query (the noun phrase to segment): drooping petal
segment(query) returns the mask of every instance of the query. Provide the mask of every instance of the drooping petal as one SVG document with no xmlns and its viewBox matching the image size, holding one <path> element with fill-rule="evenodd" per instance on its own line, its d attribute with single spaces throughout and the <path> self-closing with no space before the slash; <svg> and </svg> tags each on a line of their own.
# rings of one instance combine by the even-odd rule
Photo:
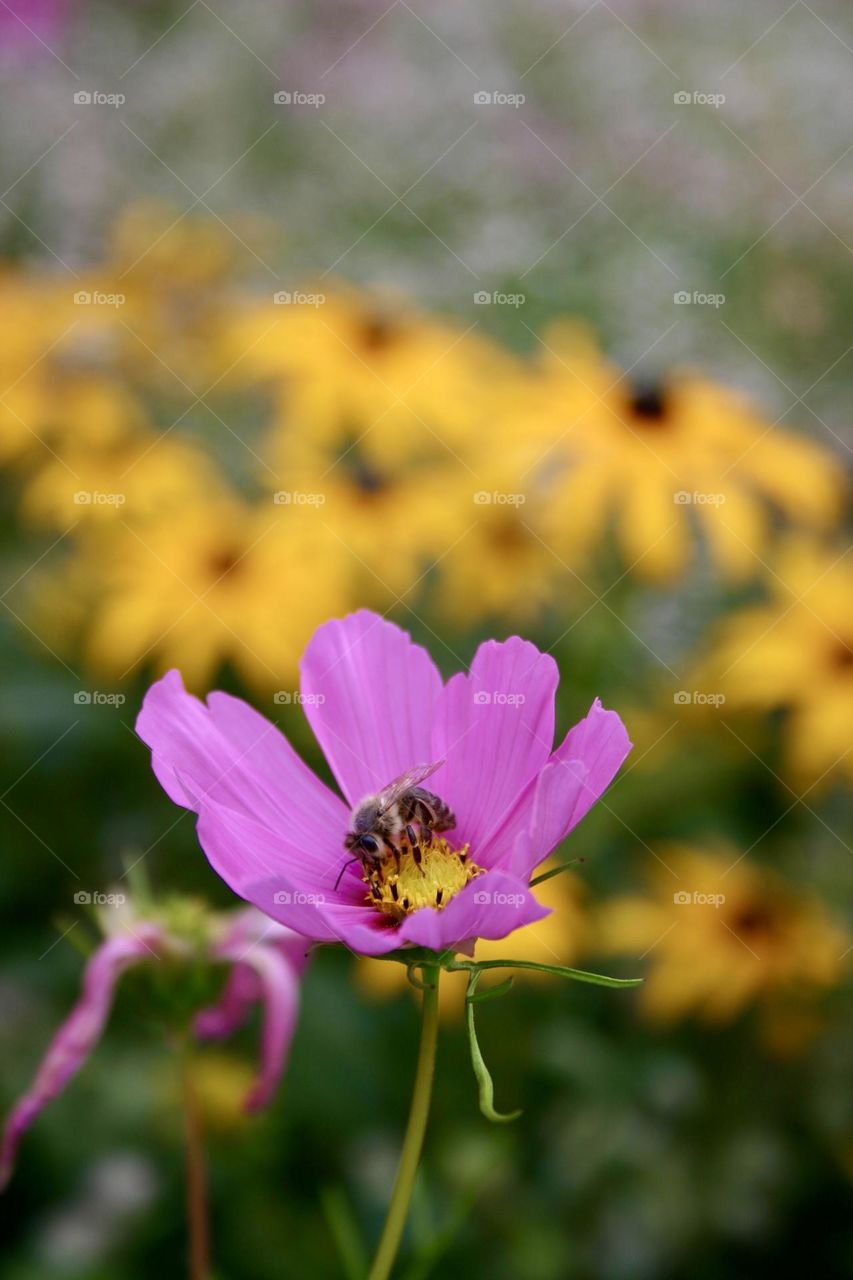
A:
<svg viewBox="0 0 853 1280">
<path fill-rule="evenodd" d="M 123 972 L 133 965 L 154 957 L 163 938 L 162 931 L 154 925 L 139 923 L 133 935 L 122 934 L 109 938 L 100 945 L 88 961 L 84 975 L 81 996 L 53 1039 L 40 1065 L 30 1088 L 16 1103 L 6 1122 L 0 1152 L 0 1188 L 6 1183 L 11 1174 L 21 1137 L 43 1108 L 58 1095 L 87 1058 L 100 1037 L 111 1007 L 116 985 Z"/>
<path fill-rule="evenodd" d="M 548 760 L 553 744 L 555 694 L 559 676 L 555 661 L 528 642 L 515 636 L 502 643 L 489 641 L 479 647 L 469 674 L 456 674 L 445 687 L 438 710 L 433 745 L 433 755 L 447 762 L 428 784 L 452 807 L 457 819 L 456 838 L 471 844 L 472 857 L 481 865 L 489 866 L 485 838 L 502 820 Z"/>
<path fill-rule="evenodd" d="M 550 909 L 538 903 L 523 881 L 502 871 L 492 871 L 473 880 L 440 911 L 427 907 L 412 914 L 403 921 L 397 933 L 400 945 L 404 942 L 438 951 L 461 948 L 467 941 L 479 937 L 491 939 L 501 938 L 550 914 Z"/>
<path fill-rule="evenodd" d="M 252 911 L 242 913 L 214 952 L 217 957 L 234 964 L 219 1004 L 201 1013 L 196 1021 L 196 1033 L 220 1038 L 234 1030 L 243 1022 L 252 1003 L 260 1000 L 263 1005 L 260 1072 L 245 1102 L 246 1110 L 254 1111 L 268 1104 L 278 1084 L 285 1066 L 298 1015 L 301 972 L 305 962 L 305 940 Z"/>
<path fill-rule="evenodd" d="M 431 727 L 442 685 L 440 676 L 427 650 L 413 643 L 407 633 L 369 610 L 361 610 L 343 619 L 330 621 L 316 631 L 303 656 L 301 688 L 305 713 L 345 796 L 353 806 L 413 766 L 431 762 Z"/>
<path fill-rule="evenodd" d="M 340 857 L 342 840 L 350 822 L 346 806 L 313 774 L 274 725 L 242 701 L 223 693 L 211 693 L 208 706 L 186 692 L 178 671 L 171 671 L 149 689 L 137 720 L 136 731 L 152 750 L 152 764 L 159 780 L 174 802 L 197 812 L 209 801 L 245 815 L 275 831 L 284 831 L 305 864 L 313 866 L 318 873 Z"/>
<path fill-rule="evenodd" d="M 632 747 L 624 725 L 616 712 L 604 709 L 597 698 L 586 717 L 571 729 L 541 772 L 521 796 L 511 812 L 487 837 L 485 853 L 491 865 L 501 866 L 526 880 L 534 868 L 573 830 L 608 787 Z"/>
</svg>

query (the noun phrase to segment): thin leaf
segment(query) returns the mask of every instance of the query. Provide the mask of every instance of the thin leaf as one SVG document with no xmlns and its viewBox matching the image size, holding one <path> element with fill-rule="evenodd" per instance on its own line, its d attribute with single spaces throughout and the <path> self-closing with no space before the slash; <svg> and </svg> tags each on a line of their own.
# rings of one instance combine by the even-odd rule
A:
<svg viewBox="0 0 853 1280">
<path fill-rule="evenodd" d="M 562 966 L 554 966 L 527 961 L 507 959 L 488 961 L 458 962 L 450 968 L 459 969 L 485 971 L 490 969 L 507 968 L 540 972 L 563 978 L 616 989 L 637 987 L 644 979 L 620 979 Z"/>
<path fill-rule="evenodd" d="M 473 1003 L 481 1003 L 507 994 L 514 982 L 514 977 L 510 977 L 481 993 L 467 995 L 466 999 Z"/>
<path fill-rule="evenodd" d="M 367 1273 L 368 1259 L 359 1231 L 357 1219 L 342 1188 L 328 1186 L 321 1189 L 320 1194 L 321 1205 L 339 1256 L 342 1267 L 347 1280 L 363 1280 Z"/>
<path fill-rule="evenodd" d="M 473 968 L 470 973 L 466 1001 L 466 1017 L 473 1070 L 478 1083 L 479 1101 L 480 1109 L 485 1118 L 495 1123 L 506 1123 L 515 1120 L 522 1114 L 520 1110 L 509 1113 L 499 1113 L 494 1107 L 494 1085 L 482 1055 L 476 1035 L 474 1016 L 474 995 L 480 975 L 479 970 Z"/>
</svg>

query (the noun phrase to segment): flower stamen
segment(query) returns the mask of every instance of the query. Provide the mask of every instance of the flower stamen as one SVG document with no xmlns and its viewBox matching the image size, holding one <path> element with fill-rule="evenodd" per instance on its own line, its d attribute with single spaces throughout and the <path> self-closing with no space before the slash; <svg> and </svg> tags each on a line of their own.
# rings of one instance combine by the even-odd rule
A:
<svg viewBox="0 0 853 1280">
<path fill-rule="evenodd" d="M 396 921 L 425 906 L 440 910 L 473 879 L 483 873 L 483 869 L 470 860 L 467 844 L 460 849 L 453 848 L 443 837 L 433 835 L 429 842 L 420 837 L 412 844 L 404 842 L 377 867 L 365 870 L 363 878 L 368 888 L 366 899 L 369 904 Z"/>
</svg>

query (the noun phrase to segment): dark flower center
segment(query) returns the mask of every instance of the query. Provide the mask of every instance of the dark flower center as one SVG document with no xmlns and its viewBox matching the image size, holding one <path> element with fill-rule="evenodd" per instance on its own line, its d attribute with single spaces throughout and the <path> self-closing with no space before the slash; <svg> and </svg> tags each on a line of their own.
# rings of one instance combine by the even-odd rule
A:
<svg viewBox="0 0 853 1280">
<path fill-rule="evenodd" d="M 372 353 L 377 353 L 387 350 L 397 340 L 400 331 L 398 326 L 387 316 L 377 312 L 364 319 L 359 332 L 359 343 L 363 350 Z"/>
<path fill-rule="evenodd" d="M 636 422 L 645 427 L 658 428 L 666 426 L 671 405 L 664 386 L 658 382 L 637 382 L 628 400 L 628 409 L 630 417 Z"/>
<path fill-rule="evenodd" d="M 207 562 L 209 573 L 213 580 L 217 581 L 233 573 L 238 567 L 243 555 L 243 549 L 236 546 L 226 546 L 213 551 L 210 555 Z"/>
<path fill-rule="evenodd" d="M 831 657 L 831 664 L 834 669 L 840 672 L 853 670 L 853 647 L 842 640 L 839 640 L 832 650 Z"/>
</svg>

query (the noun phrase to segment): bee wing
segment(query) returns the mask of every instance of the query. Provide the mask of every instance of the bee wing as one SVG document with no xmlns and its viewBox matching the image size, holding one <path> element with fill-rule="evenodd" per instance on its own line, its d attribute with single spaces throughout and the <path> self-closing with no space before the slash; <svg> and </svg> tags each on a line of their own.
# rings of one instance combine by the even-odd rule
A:
<svg viewBox="0 0 853 1280">
<path fill-rule="evenodd" d="M 415 766 L 402 774 L 391 782 L 378 793 L 377 800 L 380 809 L 384 811 L 392 806 L 408 791 L 417 786 L 439 769 L 445 763 L 443 759 L 432 763 Z"/>
</svg>

